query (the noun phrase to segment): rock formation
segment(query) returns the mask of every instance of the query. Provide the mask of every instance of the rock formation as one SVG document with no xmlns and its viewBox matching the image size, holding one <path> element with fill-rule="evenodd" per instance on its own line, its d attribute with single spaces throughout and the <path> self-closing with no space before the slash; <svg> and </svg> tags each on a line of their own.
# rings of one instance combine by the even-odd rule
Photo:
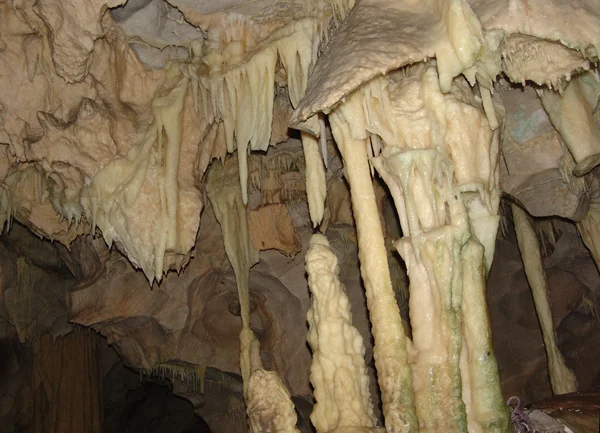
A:
<svg viewBox="0 0 600 433">
<path fill-rule="evenodd" d="M 64 373 L 42 359 L 72 352 L 93 393 L 100 394 L 100 382 L 127 376 L 90 341 L 77 353 L 80 324 L 102 334 L 124 365 L 151 381 L 167 378 L 174 394 L 186 398 L 212 431 L 307 431 L 309 417 L 318 432 L 508 432 L 511 424 L 506 399 L 514 394 L 526 401 L 600 385 L 600 371 L 584 356 L 599 347 L 600 275 L 600 122 L 599 97 L 600 7 L 596 1 L 490 0 L 280 0 L 195 2 L 190 0 L 7 0 L 0 3 L 0 226 L 0 337 L 6 340 L 6 371 L 14 371 L 14 383 L 21 383 L 31 369 L 34 380 L 21 392 L 15 384 L 0 392 L 0 419 L 12 420 L 13 430 L 59 431 L 63 418 L 52 407 Z M 43 348 L 19 359 L 15 341 Z M 102 399 L 81 399 L 95 421 Z M 44 428 L 40 422 L 48 413 L 57 413 Z M 107 401 L 125 401 L 119 394 Z"/>
</svg>

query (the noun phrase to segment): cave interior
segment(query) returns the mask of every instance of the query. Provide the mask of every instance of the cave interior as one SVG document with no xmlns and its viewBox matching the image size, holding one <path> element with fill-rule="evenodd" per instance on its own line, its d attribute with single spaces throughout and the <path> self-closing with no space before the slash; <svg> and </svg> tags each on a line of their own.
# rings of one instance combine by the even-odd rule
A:
<svg viewBox="0 0 600 433">
<path fill-rule="evenodd" d="M 18 433 L 600 433 L 600 1 L 589 0 L 0 0 L 0 432 Z"/>
</svg>

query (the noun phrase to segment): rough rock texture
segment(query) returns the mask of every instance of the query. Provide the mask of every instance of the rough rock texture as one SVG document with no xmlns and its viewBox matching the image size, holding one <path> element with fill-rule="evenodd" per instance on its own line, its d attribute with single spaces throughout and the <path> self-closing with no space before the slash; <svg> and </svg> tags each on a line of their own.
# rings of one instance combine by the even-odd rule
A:
<svg viewBox="0 0 600 433">
<path fill-rule="evenodd" d="M 513 89 L 502 92 L 502 99 L 506 107 L 507 117 L 502 146 L 503 159 L 500 164 L 501 176 L 501 185 L 503 192 L 510 195 L 534 217 L 556 216 L 578 221 L 584 216 L 589 205 L 589 196 L 585 187 L 585 182 L 571 183 L 565 177 L 565 173 L 568 168 L 564 160 L 569 154 L 559 133 L 554 129 L 533 88 L 522 89 Z"/>
<path fill-rule="evenodd" d="M 103 276 L 93 283 L 78 287 L 70 294 L 71 319 L 100 331 L 132 367 L 150 370 L 159 364 L 177 360 L 196 365 L 205 364 L 239 374 L 238 353 L 238 337 L 241 325 L 235 280 L 224 250 L 218 224 L 206 216 L 197 243 L 203 246 L 188 267 L 180 275 L 172 274 L 150 291 L 142 274 L 133 270 L 122 256 L 115 254 L 106 262 Z M 267 275 L 257 270 L 250 274 L 251 326 L 260 340 L 266 362 L 276 369 L 289 381 L 293 394 L 309 395 L 307 373 L 303 369 L 310 361 L 304 342 L 305 335 L 302 327 L 295 325 L 304 322 L 300 300 L 275 276 Z"/>
<path fill-rule="evenodd" d="M 14 332 L 22 343 L 32 341 L 48 331 L 55 337 L 67 334 L 73 329 L 68 320 L 66 294 L 73 286 L 74 281 L 67 267 L 61 260 L 56 246 L 41 240 L 21 226 L 17 224 L 8 235 L 3 237 L 0 243 L 0 327 L 2 336 L 12 336 Z"/>
</svg>

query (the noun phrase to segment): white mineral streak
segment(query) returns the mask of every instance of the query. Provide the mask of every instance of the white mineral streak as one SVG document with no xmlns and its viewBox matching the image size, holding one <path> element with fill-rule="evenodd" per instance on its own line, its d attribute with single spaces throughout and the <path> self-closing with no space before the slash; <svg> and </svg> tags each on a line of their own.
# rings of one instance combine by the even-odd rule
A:
<svg viewBox="0 0 600 433">
<path fill-rule="evenodd" d="M 573 172 L 577 175 L 586 174 L 600 162 L 600 130 L 592 118 L 593 113 L 597 105 L 600 94 L 600 84 L 591 72 L 586 72 L 576 77 L 567 85 L 562 94 L 552 90 L 538 91 L 543 106 L 547 113 L 552 123 L 561 135 L 566 145 L 577 164 Z"/>
<path fill-rule="evenodd" d="M 300 431 L 296 427 L 297 417 L 294 406 L 289 393 L 278 374 L 274 372 L 261 369 L 255 369 L 251 375 L 246 400 L 247 411 L 251 430 L 254 433 L 296 433 Z"/>
<path fill-rule="evenodd" d="M 117 241 L 120 248 L 136 266 L 140 266 L 151 283 L 155 279 L 160 281 L 166 266 L 164 262 L 166 253 L 171 251 L 186 254 L 192 246 L 181 233 L 183 219 L 179 212 L 189 207 L 183 200 L 177 181 L 179 165 L 182 128 L 181 114 L 189 82 L 181 73 L 178 66 L 174 65 L 169 69 L 163 90 L 159 90 L 153 104 L 154 121 L 138 144 L 132 147 L 127 156 L 113 160 L 96 173 L 88 186 L 83 189 L 81 195 L 81 204 L 87 219 L 92 221 L 93 228 L 99 227 L 108 246 Z M 136 211 L 136 206 L 145 207 L 149 201 L 154 201 L 153 206 L 158 208 L 157 214 L 141 214 Z M 70 220 L 69 209 L 63 202 L 59 206 Z M 194 207 L 192 213 L 201 211 Z M 147 229 L 150 223 L 152 230 Z"/>
<path fill-rule="evenodd" d="M 318 433 L 331 432 L 337 428 L 343 426 L 372 428 L 377 421 L 374 417 L 369 385 L 369 379 L 364 359 L 364 349 L 362 336 L 352 324 L 352 315 L 349 300 L 339 279 L 338 259 L 330 249 L 328 240 L 322 235 L 314 234 L 311 239 L 310 246 L 305 258 L 306 268 L 311 295 L 311 306 L 307 315 L 309 326 L 307 338 L 313 353 L 310 378 L 313 386 L 316 403 L 311 416 L 311 420 Z"/>
<path fill-rule="evenodd" d="M 550 379 L 554 394 L 562 394 L 577 391 L 577 381 L 575 375 L 566 365 L 557 343 L 548 296 L 548 287 L 538 240 L 529 217 L 526 212 L 517 205 L 513 204 L 512 209 L 514 224 L 526 275 L 531 288 L 535 306 L 538 317 L 547 354 Z"/>
<path fill-rule="evenodd" d="M 323 218 L 326 193 L 326 177 L 318 141 L 315 137 L 306 132 L 301 132 L 301 137 L 305 161 L 305 169 L 306 192 L 308 201 L 310 217 L 314 228 L 317 227 Z"/>
<path fill-rule="evenodd" d="M 359 256 L 374 339 L 374 356 L 381 393 L 386 428 L 387 432 L 418 432 L 418 423 L 415 412 L 412 388 L 412 380 L 408 360 L 407 346 L 409 342 L 405 335 L 392 285 L 383 235 L 367 158 L 367 140 L 360 98 L 352 96 L 331 113 L 329 117 L 333 135 L 343 158 L 346 174 L 350 187 L 353 210 L 357 231 Z"/>
<path fill-rule="evenodd" d="M 242 323 L 242 330 L 240 334 L 240 366 L 244 389 L 244 397 L 247 394 L 252 367 L 261 368 L 256 361 L 260 359 L 258 342 L 250 328 L 249 285 L 249 276 L 250 268 L 259 261 L 258 251 L 253 248 L 249 234 L 246 206 L 242 201 L 241 193 L 239 186 L 238 172 L 233 164 L 232 158 L 225 160 L 224 166 L 218 163 L 211 165 L 208 174 L 206 187 L 208 196 L 214 213 L 220 225 L 227 256 L 235 273 Z"/>
</svg>

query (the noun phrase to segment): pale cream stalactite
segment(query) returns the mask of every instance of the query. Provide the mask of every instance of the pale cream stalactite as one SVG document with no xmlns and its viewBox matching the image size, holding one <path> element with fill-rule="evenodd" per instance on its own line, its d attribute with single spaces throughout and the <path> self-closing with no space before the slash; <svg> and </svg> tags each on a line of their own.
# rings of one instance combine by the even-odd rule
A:
<svg viewBox="0 0 600 433">
<path fill-rule="evenodd" d="M 311 414 L 311 420 L 318 433 L 332 432 L 339 427 L 360 427 L 371 428 L 375 426 L 376 420 L 373 413 L 368 374 L 364 358 L 365 351 L 362 336 L 352 324 L 352 316 L 349 300 L 345 292 L 345 288 L 339 279 L 339 270 L 337 258 L 330 249 L 328 240 L 323 235 L 315 234 L 311 237 L 310 246 L 305 258 L 306 268 L 311 296 L 311 306 L 307 315 L 309 330 L 307 338 L 313 353 L 310 378 L 313 386 L 316 403 Z"/>
<path fill-rule="evenodd" d="M 244 388 L 244 395 L 247 394 L 249 381 L 252 368 L 252 360 L 257 358 L 258 342 L 250 328 L 249 287 L 249 275 L 250 269 L 258 260 L 258 251 L 253 248 L 249 234 L 246 206 L 243 202 L 242 195 L 239 185 L 239 175 L 232 158 L 228 158 L 223 164 L 212 164 L 208 173 L 206 188 L 209 199 L 216 217 L 220 225 L 226 252 L 235 274 L 239 300 L 242 325 L 242 330 L 240 334 L 240 366 Z"/>
<path fill-rule="evenodd" d="M 405 334 L 391 281 L 386 249 L 370 172 L 367 154 L 367 139 L 355 139 L 351 130 L 357 127 L 360 132 L 360 119 L 355 115 L 361 108 L 360 100 L 350 96 L 343 105 L 332 111 L 329 117 L 334 138 L 342 155 L 345 173 L 350 186 L 351 198 L 357 230 L 359 256 L 374 340 L 374 356 L 381 393 L 386 428 L 388 432 L 418 432 L 418 423 L 415 412 L 410 369 L 408 365 L 408 353 L 407 348 L 409 341 Z"/>
<path fill-rule="evenodd" d="M 131 148 L 126 157 L 116 158 L 97 172 L 90 183 L 82 191 L 80 200 L 83 211 L 94 228 L 99 227 L 108 246 L 115 240 L 136 266 L 140 266 L 149 281 L 160 281 L 166 269 L 165 256 L 167 252 L 180 253 L 188 248 L 181 236 L 182 225 L 179 216 L 182 197 L 177 179 L 180 159 L 182 136 L 182 112 L 190 81 L 182 74 L 178 64 L 173 64 L 167 71 L 164 85 L 158 90 L 152 105 L 154 123 L 146 125 L 147 131 L 140 141 Z M 158 211 L 151 217 L 132 212 L 140 198 L 147 199 L 148 192 L 144 188 L 155 191 Z M 153 223 L 154 232 L 150 235 L 140 231 L 137 225 L 142 218 L 144 224 Z M 68 203 L 64 203 L 59 208 L 69 209 Z"/>
<path fill-rule="evenodd" d="M 301 137 L 305 161 L 305 173 L 306 191 L 308 202 L 309 212 L 313 227 L 317 227 L 322 221 L 324 212 L 326 193 L 326 179 L 325 170 L 323 164 L 323 159 L 319 150 L 319 144 L 316 138 L 307 132 L 301 132 Z"/>
<path fill-rule="evenodd" d="M 522 208 L 514 203 L 511 207 L 519 247 L 526 275 L 531 288 L 535 306 L 540 325 L 548 359 L 548 367 L 553 393 L 557 395 L 577 391 L 577 381 L 575 375 L 566 365 L 557 343 L 550 304 L 548 297 L 548 287 L 538 239 L 529 216 Z"/>
<path fill-rule="evenodd" d="M 243 392 L 252 433 L 272 432 L 283 433 L 293 433 L 298 431 L 295 426 L 297 420 L 292 401 L 288 391 L 277 373 L 264 370 L 260 354 L 260 344 L 250 327 L 249 286 L 249 270 L 259 259 L 257 250 L 253 248 L 250 239 L 246 206 L 243 202 L 242 193 L 239 187 L 239 173 L 236 169 L 236 165 L 230 157 L 221 165 L 217 163 L 210 166 L 206 185 L 207 193 L 216 217 L 220 224 L 226 252 L 235 274 L 242 322 L 242 329 L 240 333 L 240 367 L 243 383 Z"/>
<path fill-rule="evenodd" d="M 207 125 L 215 121 L 223 121 L 228 153 L 238 150 L 239 177 L 243 203 L 247 203 L 248 160 L 247 155 L 248 150 L 259 150 L 266 151 L 270 143 L 273 116 L 275 80 L 278 60 L 285 67 L 288 91 L 291 103 L 295 107 L 305 91 L 310 66 L 315 60 L 313 47 L 319 39 L 318 20 L 306 18 L 280 28 L 259 45 L 251 55 L 247 55 L 239 41 L 231 39 L 236 35 L 227 35 L 228 42 L 220 50 L 212 49 L 203 54 L 201 68 L 207 68 L 208 72 L 196 74 L 203 103 Z M 318 130 L 318 123 L 316 118 L 311 122 L 317 126 L 309 129 Z"/>
<path fill-rule="evenodd" d="M 164 203 L 163 210 L 164 231 L 159 234 L 160 240 L 160 248 L 156 252 L 155 278 L 160 281 L 163 272 L 164 252 L 168 250 L 176 250 L 178 245 L 177 220 L 177 214 L 179 191 L 177 177 L 179 169 L 180 152 L 182 137 L 182 119 L 180 115 L 182 111 L 189 83 L 188 79 L 181 79 L 178 85 L 165 97 L 157 98 L 153 101 L 153 111 L 157 125 L 157 132 L 159 147 L 159 158 L 162 158 L 162 149 L 164 145 L 164 179 L 161 186 L 162 192 L 160 201 Z M 163 131 L 166 139 L 166 144 L 163 140 Z"/>
</svg>

